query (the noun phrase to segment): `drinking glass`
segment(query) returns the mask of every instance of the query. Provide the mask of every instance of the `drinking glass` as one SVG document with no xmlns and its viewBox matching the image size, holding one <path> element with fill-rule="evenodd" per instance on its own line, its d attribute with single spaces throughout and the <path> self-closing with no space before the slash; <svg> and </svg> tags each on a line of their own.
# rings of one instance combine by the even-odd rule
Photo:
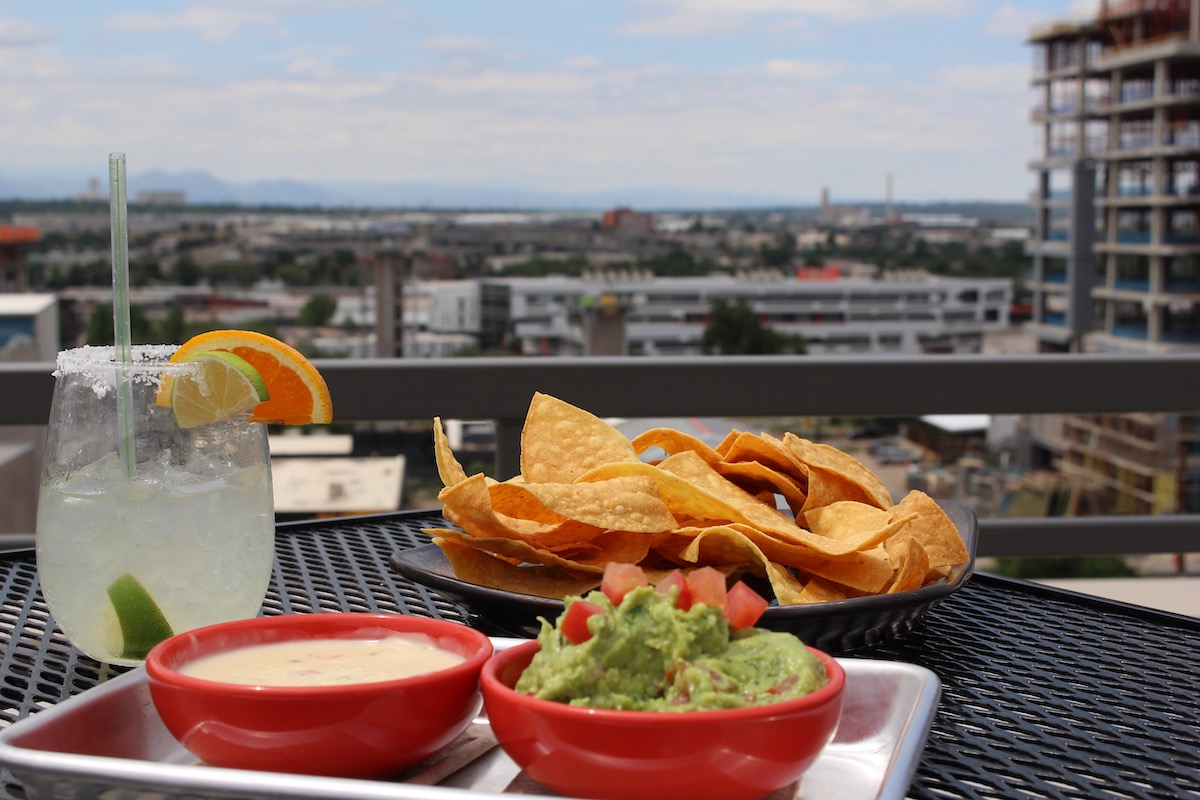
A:
<svg viewBox="0 0 1200 800">
<path fill-rule="evenodd" d="M 121 664 L 140 663 L 151 645 L 167 635 L 222 621 L 255 616 L 260 611 L 272 570 L 275 527 L 266 427 L 240 416 L 183 430 L 176 425 L 171 408 L 157 402 L 164 375 L 175 381 L 197 365 L 169 363 L 174 346 L 131 347 L 131 360 L 118 362 L 115 347 L 86 347 L 60 352 L 58 358 L 37 516 L 36 551 L 41 588 L 56 622 L 75 647 L 99 661 Z"/>
</svg>

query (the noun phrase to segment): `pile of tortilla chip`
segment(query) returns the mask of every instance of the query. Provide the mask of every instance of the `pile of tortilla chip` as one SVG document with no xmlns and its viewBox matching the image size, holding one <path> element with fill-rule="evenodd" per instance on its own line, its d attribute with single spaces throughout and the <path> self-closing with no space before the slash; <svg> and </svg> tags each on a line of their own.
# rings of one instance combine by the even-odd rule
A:
<svg viewBox="0 0 1200 800">
<path fill-rule="evenodd" d="M 503 482 L 478 474 L 468 477 L 449 447 L 439 418 L 434 420 L 437 465 L 444 487 L 439 494 L 445 518 L 459 528 L 427 528 L 459 579 L 484 586 L 551 598 L 585 592 L 597 586 L 608 561 L 641 564 L 654 579 L 669 570 L 713 566 L 734 578 L 750 574 L 768 580 L 780 605 L 820 602 L 914 589 L 940 580 L 970 557 L 954 524 L 929 496 L 915 490 L 897 504 L 872 470 L 841 450 L 785 433 L 782 438 L 733 430 L 715 449 L 688 434 L 668 428 L 652 429 L 631 440 L 602 419 L 549 395 L 535 394 L 521 436 L 521 474 Z M 662 460 L 644 461 L 641 455 L 656 447 L 667 454 Z"/>
</svg>

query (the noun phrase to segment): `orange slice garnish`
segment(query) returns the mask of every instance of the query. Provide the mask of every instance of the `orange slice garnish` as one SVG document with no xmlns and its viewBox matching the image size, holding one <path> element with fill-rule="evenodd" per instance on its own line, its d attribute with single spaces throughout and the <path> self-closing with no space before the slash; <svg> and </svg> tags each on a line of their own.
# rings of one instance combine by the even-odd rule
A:
<svg viewBox="0 0 1200 800">
<path fill-rule="evenodd" d="M 308 359 L 290 345 L 261 333 L 244 330 L 216 330 L 197 335 L 183 344 L 171 357 L 172 362 L 184 361 L 204 352 L 227 351 L 241 357 L 258 371 L 266 385 L 270 397 L 254 407 L 249 417 L 251 421 L 287 425 L 324 424 L 332 421 L 332 400 L 324 379 Z"/>
</svg>

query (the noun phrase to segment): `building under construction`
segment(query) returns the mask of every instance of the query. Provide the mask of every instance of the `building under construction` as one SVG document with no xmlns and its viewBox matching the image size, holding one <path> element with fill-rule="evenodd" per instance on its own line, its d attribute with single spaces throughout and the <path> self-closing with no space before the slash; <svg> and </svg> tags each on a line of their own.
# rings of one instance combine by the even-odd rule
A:
<svg viewBox="0 0 1200 800">
<path fill-rule="evenodd" d="M 1032 166 L 1038 177 L 1033 200 L 1038 223 L 1027 250 L 1033 259 L 1032 286 L 1034 298 L 1030 327 L 1043 351 L 1167 352 L 1200 347 L 1200 0 L 1125 0 L 1103 2 L 1094 18 L 1059 22 L 1031 33 L 1034 57 L 1033 84 L 1040 96 L 1032 115 L 1042 134 L 1041 154 Z M 1200 512 L 1200 435 L 1195 415 L 1137 415 L 1074 417 L 1031 425 L 1034 443 L 1060 472 L 1110 499 L 1112 511 L 1126 513 Z"/>
</svg>

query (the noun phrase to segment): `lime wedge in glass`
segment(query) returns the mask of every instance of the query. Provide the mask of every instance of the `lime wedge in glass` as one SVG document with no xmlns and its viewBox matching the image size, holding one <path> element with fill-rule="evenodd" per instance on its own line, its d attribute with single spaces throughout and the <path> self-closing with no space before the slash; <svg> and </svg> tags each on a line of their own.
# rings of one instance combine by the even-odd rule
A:
<svg viewBox="0 0 1200 800">
<path fill-rule="evenodd" d="M 173 635 L 173 631 L 161 610 L 142 584 L 132 574 L 126 573 L 115 580 L 107 589 L 107 593 L 116 612 L 123 639 L 121 658 L 144 659 L 155 644 Z"/>
</svg>

